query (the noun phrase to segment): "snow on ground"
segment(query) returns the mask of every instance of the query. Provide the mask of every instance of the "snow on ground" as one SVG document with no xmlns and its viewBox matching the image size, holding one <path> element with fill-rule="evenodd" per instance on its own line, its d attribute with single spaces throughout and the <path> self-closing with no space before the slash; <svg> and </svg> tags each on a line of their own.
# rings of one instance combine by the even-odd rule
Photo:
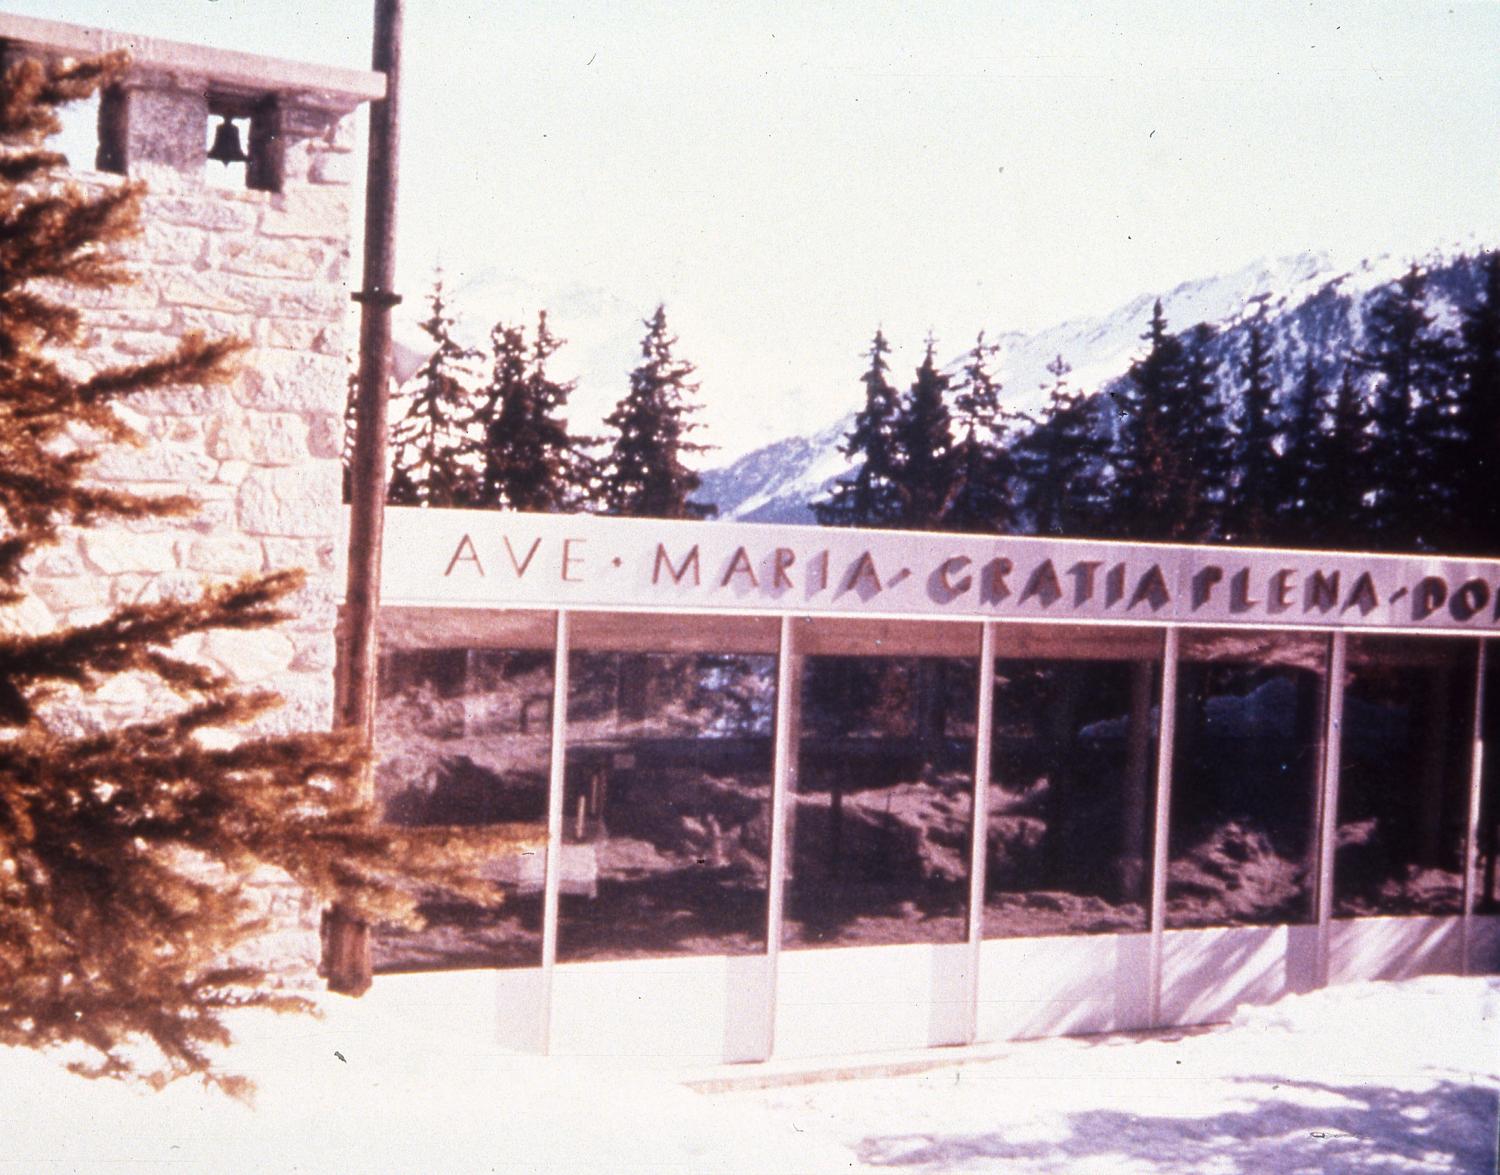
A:
<svg viewBox="0 0 1500 1175">
<path fill-rule="evenodd" d="M 246 1019 L 231 1061 L 261 1086 L 253 1109 L 183 1082 L 157 1095 L 71 1076 L 46 1057 L 0 1050 L 0 1172 L 654 1172 L 1099 1172 L 1103 1173 L 1494 1172 L 1500 1067 L 1500 979 L 1433 978 L 1351 985 L 1242 1011 L 1230 1025 L 1156 1036 L 1049 1040 L 993 1046 L 980 1058 L 910 1074 L 700 1094 L 662 1067 L 519 1057 L 421 1023 L 383 1024 L 367 1003 L 328 998 L 328 1019 Z M 793 1066 L 720 1070 L 720 1074 L 795 1076 Z"/>
</svg>

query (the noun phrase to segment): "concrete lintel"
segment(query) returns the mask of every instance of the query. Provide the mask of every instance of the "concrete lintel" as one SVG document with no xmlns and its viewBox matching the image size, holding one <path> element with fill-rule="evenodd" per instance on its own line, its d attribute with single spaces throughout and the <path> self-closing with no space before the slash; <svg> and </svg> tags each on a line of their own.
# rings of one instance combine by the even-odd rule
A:
<svg viewBox="0 0 1500 1175">
<path fill-rule="evenodd" d="M 202 86 L 210 91 L 263 96 L 273 94 L 346 112 L 363 103 L 385 97 L 385 78 L 381 73 L 312 64 L 0 12 L 0 41 L 22 46 L 45 56 L 93 56 L 122 49 L 132 53 L 132 74 L 153 78 L 164 75 L 183 86 Z"/>
</svg>

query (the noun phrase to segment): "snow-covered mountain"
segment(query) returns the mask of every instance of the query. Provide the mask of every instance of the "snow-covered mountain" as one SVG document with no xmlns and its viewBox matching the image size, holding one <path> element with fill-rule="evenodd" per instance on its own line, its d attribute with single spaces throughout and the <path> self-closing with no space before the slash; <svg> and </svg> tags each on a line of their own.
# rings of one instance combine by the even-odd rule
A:
<svg viewBox="0 0 1500 1175">
<path fill-rule="evenodd" d="M 1283 387 L 1296 380 L 1305 349 L 1336 355 L 1362 335 L 1363 310 L 1374 293 L 1402 275 L 1414 260 L 1429 270 L 1429 306 L 1442 320 L 1474 293 L 1474 270 L 1467 258 L 1478 250 L 1468 245 L 1419 258 L 1388 256 L 1364 261 L 1352 268 L 1338 268 L 1323 254 L 1309 254 L 1258 263 L 1234 273 L 1187 282 L 1159 295 L 1170 327 L 1178 332 L 1204 321 L 1221 329 L 1215 347 L 1219 361 L 1232 363 L 1243 351 L 1246 319 L 1260 313 L 1268 322 Z M 855 373 L 848 382 L 848 413 L 835 424 L 808 436 L 793 436 L 757 449 L 724 466 L 706 471 L 698 499 L 718 505 L 720 517 L 756 521 L 802 523 L 813 521 L 808 503 L 821 497 L 850 466 L 838 449 L 863 396 Z M 1002 333 L 989 336 L 1003 346 L 997 366 L 1007 408 L 1034 413 L 1042 407 L 1050 381 L 1046 365 L 1060 354 L 1072 367 L 1069 385 L 1088 391 L 1108 392 L 1138 355 L 1157 294 L 1144 294 L 1101 317 L 1073 319 L 1031 334 Z M 899 388 L 910 373 L 892 372 Z M 957 373 L 962 356 L 953 358 L 948 370 Z"/>
</svg>

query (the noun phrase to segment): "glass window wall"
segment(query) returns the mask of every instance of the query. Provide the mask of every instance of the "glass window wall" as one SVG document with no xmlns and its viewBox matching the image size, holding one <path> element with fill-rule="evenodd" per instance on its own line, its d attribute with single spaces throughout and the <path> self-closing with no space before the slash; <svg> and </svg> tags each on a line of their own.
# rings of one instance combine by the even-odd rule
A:
<svg viewBox="0 0 1500 1175">
<path fill-rule="evenodd" d="M 382 926 L 373 937 L 372 962 L 379 971 L 536 966 L 541 963 L 541 900 L 544 854 L 502 844 L 506 825 L 523 824 L 545 827 L 549 776 L 555 616 L 545 612 L 471 613 L 392 609 L 383 614 L 376 720 L 376 798 L 385 821 L 412 826 L 454 825 L 495 829 L 497 850 L 479 871 L 504 894 L 504 903 L 492 909 L 425 896 L 419 907 L 427 925 L 421 930 Z"/>
<path fill-rule="evenodd" d="M 1006 624 L 997 626 L 992 758 L 988 824 L 984 937 L 994 938 L 1145 930 L 1148 924 L 1155 775 L 1163 638 L 1158 629 Z"/>
<path fill-rule="evenodd" d="M 753 953 L 765 950 L 773 745 L 779 622 L 776 618 L 576 613 L 571 616 L 566 767 L 558 954 L 559 961 Z"/>
<path fill-rule="evenodd" d="M 1467 823 L 1477 642 L 1461 639 L 1353 635 L 1348 638 L 1348 671 L 1345 690 L 1334 886 L 1334 916 L 1460 913 L 1462 908 L 1462 851 Z"/>
<path fill-rule="evenodd" d="M 1168 928 L 1309 922 L 1314 916 L 1314 889 L 1328 647 L 1327 635 L 1226 630 L 1184 632 L 1180 646 L 1174 743 L 1165 924 Z"/>
<path fill-rule="evenodd" d="M 972 805 L 979 625 L 820 620 L 799 623 L 801 724 L 795 794 L 791 797 L 784 943 L 794 947 L 961 941 L 965 939 Z"/>
</svg>

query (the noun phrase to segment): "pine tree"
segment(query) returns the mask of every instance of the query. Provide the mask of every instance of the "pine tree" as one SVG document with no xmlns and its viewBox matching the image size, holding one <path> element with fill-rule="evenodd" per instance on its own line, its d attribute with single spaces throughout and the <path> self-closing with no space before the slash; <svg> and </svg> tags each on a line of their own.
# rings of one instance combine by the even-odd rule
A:
<svg viewBox="0 0 1500 1175">
<path fill-rule="evenodd" d="M 540 312 L 533 341 L 528 348 L 523 328 L 497 324 L 491 333 L 492 363 L 490 383 L 482 390 L 477 415 L 481 477 L 477 505 L 540 512 L 560 512 L 579 505 L 586 490 L 589 470 L 581 451 L 584 440 L 570 436 L 567 420 L 560 415 L 576 385 L 552 379 L 547 364 L 563 343 L 549 329 L 546 312 Z"/>
<path fill-rule="evenodd" d="M 674 519 L 706 516 L 715 512 L 712 505 L 693 502 L 689 497 L 700 485 L 699 477 L 682 462 L 685 455 L 706 451 L 707 446 L 688 441 L 688 434 L 697 427 L 688 417 L 699 407 L 692 399 L 699 386 L 690 380 L 695 367 L 673 355 L 678 339 L 668 331 L 664 306 L 659 304 L 652 318 L 643 322 L 648 330 L 641 343 L 642 363 L 630 373 L 630 390 L 604 422 L 614 433 L 600 472 L 600 493 L 605 511 L 617 515 Z"/>
<path fill-rule="evenodd" d="M 80 1072 L 161 1083 L 192 1073 L 233 1091 L 245 1083 L 217 1069 L 214 1049 L 229 1039 L 223 1013 L 240 1007 L 301 1010 L 305 1001 L 232 953 L 264 932 L 261 907 L 242 883 L 261 869 L 281 870 L 317 898 L 371 920 L 413 916 L 412 883 L 452 881 L 453 891 L 488 902 L 491 887 L 456 879 L 466 860 L 456 836 L 379 828 L 345 787 L 364 757 L 347 736 L 329 733 L 257 738 L 242 726 L 277 703 L 274 693 L 240 691 L 228 677 L 178 651 L 183 637 L 213 629 L 255 629 L 281 620 L 301 575 L 284 571 L 209 588 L 198 597 L 123 606 L 95 623 L 0 639 L 0 912 L 0 1045 L 87 1050 Z M 210 383 L 227 376 L 241 347 L 190 333 L 169 353 L 127 366 L 96 368 L 79 352 L 81 291 L 108 289 L 128 280 L 119 247 L 139 232 L 140 185 L 124 184 L 87 193 L 60 174 L 64 159 L 44 146 L 58 127 L 56 107 L 89 94 L 124 64 L 119 57 L 89 64 L 18 62 L 0 78 L 0 452 L 0 599 L 22 599 L 28 563 L 69 528 L 180 515 L 193 507 L 185 498 L 151 498 L 87 481 L 95 443 L 140 443 L 113 407 L 156 388 Z M 89 721 L 89 696 L 124 673 L 162 687 L 152 715 L 128 722 Z M 72 706 L 76 721 L 57 722 L 59 701 Z"/>
<path fill-rule="evenodd" d="M 1312 532 L 1319 545 L 1355 549 L 1369 549 L 1375 545 L 1379 534 L 1372 506 L 1374 478 L 1370 416 L 1362 390 L 1356 378 L 1353 362 L 1344 362 L 1338 381 L 1335 396 L 1323 430 L 1322 457 L 1314 462 L 1309 514 Z"/>
<path fill-rule="evenodd" d="M 951 418 L 945 401 L 951 379 L 937 367 L 935 356 L 935 340 L 929 336 L 923 358 L 908 392 L 900 404 L 893 429 L 896 457 L 893 481 L 901 501 L 899 519 L 903 526 L 916 529 L 934 529 L 940 525 L 954 481 Z"/>
<path fill-rule="evenodd" d="M 1127 375 L 1127 388 L 1121 402 L 1124 416 L 1113 458 L 1114 487 L 1110 526 L 1117 534 L 1140 539 L 1184 538 L 1188 525 L 1183 497 L 1186 474 L 1177 411 L 1184 397 L 1185 357 L 1182 342 L 1168 331 L 1160 300 L 1156 301 L 1150 325 L 1141 338 L 1149 344 L 1146 354 L 1132 364 Z"/>
<path fill-rule="evenodd" d="M 1276 378 L 1264 321 L 1258 317 L 1246 324 L 1247 346 L 1240 373 L 1238 427 L 1233 442 L 1234 483 L 1226 521 L 1228 536 L 1238 542 L 1262 543 L 1269 539 L 1276 513 L 1277 481 L 1280 457 L 1276 447 L 1277 433 L 1272 413 Z"/>
<path fill-rule="evenodd" d="M 1322 430 L 1324 390 L 1319 356 L 1310 347 L 1303 353 L 1301 370 L 1290 412 L 1282 432 L 1283 455 L 1277 466 L 1275 515 L 1270 538 L 1279 545 L 1305 545 L 1313 540 L 1318 504 L 1316 498 L 1326 476 L 1326 439 Z"/>
<path fill-rule="evenodd" d="M 1430 547 L 1435 534 L 1444 528 L 1453 506 L 1444 490 L 1446 437 L 1453 417 L 1455 357 L 1453 343 L 1425 307 L 1426 274 L 1414 264 L 1402 278 L 1376 295 L 1365 313 L 1365 346 L 1355 353 L 1356 366 L 1371 378 L 1371 465 L 1374 478 L 1375 514 L 1382 522 L 1382 544 L 1391 549 Z"/>
<path fill-rule="evenodd" d="M 889 381 L 888 344 L 881 330 L 877 330 L 867 355 L 869 364 L 862 378 L 866 399 L 839 451 L 854 464 L 850 474 L 836 482 L 828 498 L 811 506 L 820 525 L 838 526 L 886 527 L 898 525 L 902 516 L 902 500 L 895 483 L 897 454 L 894 432 L 899 414 L 899 397 Z"/>
<path fill-rule="evenodd" d="M 1442 548 L 1466 554 L 1500 554 L 1500 252 L 1490 250 L 1479 259 L 1480 289 L 1476 298 L 1464 308 L 1461 325 L 1460 396 L 1455 419 L 1456 446 L 1448 465 L 1453 478 L 1458 506 L 1452 537 Z"/>
<path fill-rule="evenodd" d="M 459 344 L 451 334 L 456 320 L 449 314 L 440 275 L 429 296 L 429 316 L 419 325 L 433 342 L 432 350 L 392 409 L 400 411 L 391 431 L 391 469 L 387 501 L 393 505 L 450 506 L 465 504 L 477 496 L 476 473 L 465 458 L 473 447 L 468 431 L 472 418 L 471 366 L 477 357 L 474 351 Z"/>
<path fill-rule="evenodd" d="M 1100 524 L 1104 500 L 1100 477 L 1109 446 L 1092 414 L 1090 398 L 1067 384 L 1071 368 L 1060 354 L 1046 366 L 1053 383 L 1043 386 L 1049 395 L 1034 429 L 1018 444 L 1018 462 L 1024 485 L 1023 508 L 1035 532 L 1046 535 L 1090 535 Z"/>
<path fill-rule="evenodd" d="M 951 457 L 951 483 L 939 518 L 943 529 L 1002 533 L 1014 529 L 1016 518 L 1012 491 L 1015 469 L 1009 451 L 1010 421 L 1000 403 L 1001 385 L 989 368 L 1000 347 L 987 342 L 981 331 L 966 358 L 958 393 L 954 399 L 954 423 L 957 434 Z"/>
<path fill-rule="evenodd" d="M 1201 322 L 1187 332 L 1183 345 L 1182 397 L 1176 412 L 1174 462 L 1180 514 L 1174 537 L 1203 542 L 1221 536 L 1233 467 L 1233 450 L 1218 387 L 1218 366 L 1213 352 L 1218 331 Z"/>
</svg>

